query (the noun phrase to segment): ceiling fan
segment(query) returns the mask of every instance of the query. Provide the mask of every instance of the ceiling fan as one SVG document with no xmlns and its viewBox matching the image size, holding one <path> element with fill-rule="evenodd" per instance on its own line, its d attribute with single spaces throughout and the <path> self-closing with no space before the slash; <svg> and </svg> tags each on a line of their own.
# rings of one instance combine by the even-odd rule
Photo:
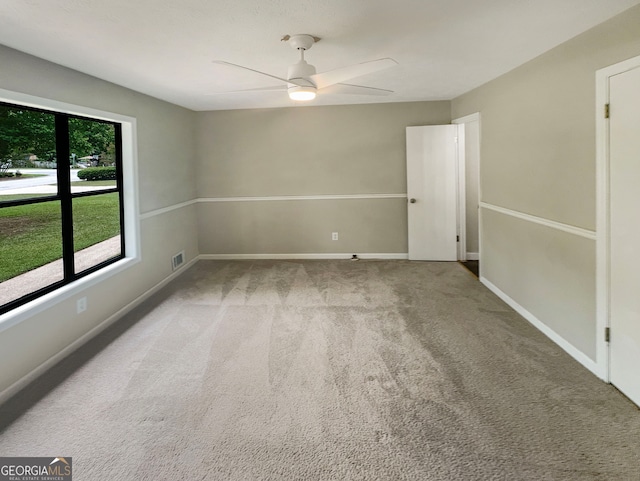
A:
<svg viewBox="0 0 640 481">
<path fill-rule="evenodd" d="M 342 83 L 345 81 L 397 65 L 396 61 L 390 58 L 383 58 L 346 67 L 339 68 L 325 72 L 317 73 L 315 67 L 307 63 L 304 58 L 304 52 L 312 47 L 320 38 L 306 34 L 286 35 L 281 40 L 288 41 L 292 47 L 300 52 L 300 60 L 288 68 L 287 79 L 239 65 L 224 61 L 214 61 L 214 63 L 249 71 L 278 80 L 284 84 L 272 87 L 264 87 L 252 89 L 239 90 L 219 93 L 235 93 L 253 91 L 287 91 L 291 100 L 306 101 L 314 99 L 319 89 L 327 93 L 377 95 L 388 95 L 394 92 L 390 90 Z"/>
</svg>

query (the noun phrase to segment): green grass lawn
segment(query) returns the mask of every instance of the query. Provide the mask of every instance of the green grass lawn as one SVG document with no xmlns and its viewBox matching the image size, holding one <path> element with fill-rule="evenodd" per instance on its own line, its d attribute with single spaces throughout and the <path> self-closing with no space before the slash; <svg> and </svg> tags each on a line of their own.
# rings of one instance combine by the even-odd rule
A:
<svg viewBox="0 0 640 481">
<path fill-rule="evenodd" d="M 19 200 L 29 198 L 33 198 L 51 196 L 55 194 L 21 194 L 1 195 L 0 193 L 0 202 L 4 201 Z"/>
<path fill-rule="evenodd" d="M 73 186 L 109 186 L 116 187 L 116 181 L 114 180 L 108 180 L 90 181 L 80 180 L 82 181 L 77 181 L 71 182 L 72 187 Z"/>
<path fill-rule="evenodd" d="M 60 201 L 48 202 L 0 209 L 0 283 L 8 279 L 61 258 L 62 252 Z M 74 232 L 74 247 L 77 251 L 120 234 L 118 199 L 117 192 L 95 196 L 73 199 Z"/>
</svg>

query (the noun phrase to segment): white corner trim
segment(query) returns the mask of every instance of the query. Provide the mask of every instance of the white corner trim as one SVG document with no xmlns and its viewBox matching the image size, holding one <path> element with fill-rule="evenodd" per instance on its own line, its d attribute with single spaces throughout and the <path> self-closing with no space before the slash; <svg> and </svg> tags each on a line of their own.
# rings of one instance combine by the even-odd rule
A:
<svg viewBox="0 0 640 481">
<path fill-rule="evenodd" d="M 298 196 L 293 195 L 289 196 L 272 196 L 250 197 L 225 197 L 203 198 L 198 198 L 197 201 L 205 203 L 214 202 L 253 202 L 276 201 L 293 201 L 324 200 L 339 200 L 362 199 L 381 199 L 404 198 L 408 197 L 406 193 L 398 194 L 334 194 L 320 195 Z"/>
<path fill-rule="evenodd" d="M 479 260 L 480 258 L 480 256 L 478 252 L 467 252 L 466 255 L 467 260 Z"/>
<path fill-rule="evenodd" d="M 0 405 L 2 404 L 59 362 L 106 329 L 125 315 L 150 297 L 170 282 L 186 271 L 190 267 L 198 261 L 197 256 L 188 263 L 184 265 L 160 282 L 132 301 L 79 338 L 41 364 L 17 381 L 15 382 L 0 393 Z"/>
<path fill-rule="evenodd" d="M 198 200 L 192 200 L 176 204 L 162 208 L 147 212 L 143 214 L 140 214 L 140 219 L 142 220 L 166 213 L 192 205 L 196 204 Z"/>
<path fill-rule="evenodd" d="M 461 124 L 468 123 L 481 120 L 480 119 L 480 112 L 476 112 L 453 120 L 450 122 L 453 124 Z"/>
<path fill-rule="evenodd" d="M 570 343 L 543 322 L 484 277 L 480 276 L 480 282 L 518 313 L 582 365 L 602 380 L 605 380 L 606 373 L 600 365 Z"/>
<path fill-rule="evenodd" d="M 594 231 L 581 228 L 543 218 L 498 206 L 484 202 L 480 202 L 480 207 L 524 220 L 565 232 L 592 240 L 596 240 L 596 232 Z"/>
<path fill-rule="evenodd" d="M 279 254 L 201 254 L 198 259 L 207 260 L 312 260 L 335 259 L 351 259 L 353 254 L 339 253 L 301 253 Z M 408 260 L 408 253 L 355 253 L 359 259 L 373 259 L 396 260 Z"/>
</svg>

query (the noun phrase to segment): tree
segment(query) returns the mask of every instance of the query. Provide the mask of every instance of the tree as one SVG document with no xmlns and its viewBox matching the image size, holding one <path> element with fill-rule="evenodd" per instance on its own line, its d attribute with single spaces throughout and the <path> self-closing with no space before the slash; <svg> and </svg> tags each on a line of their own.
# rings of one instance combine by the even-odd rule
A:
<svg viewBox="0 0 640 481">
<path fill-rule="evenodd" d="M 76 154 L 78 158 L 93 155 L 100 155 L 100 164 L 112 164 L 115 160 L 115 131 L 112 124 L 82 119 L 70 118 L 69 123 L 70 151 Z"/>
<path fill-rule="evenodd" d="M 14 166 L 34 154 L 39 159 L 55 161 L 56 156 L 55 119 L 53 114 L 29 109 L 11 106 L 0 106 L 0 163 L 6 164 L 9 159 L 13 160 Z M 69 118 L 69 134 L 70 152 L 76 154 L 78 158 L 93 155 L 100 156 L 101 164 L 112 164 L 115 160 L 115 130 L 112 124 L 87 119 Z"/>
<path fill-rule="evenodd" d="M 28 155 L 32 154 L 44 158 L 50 153 L 55 151 L 55 123 L 53 114 L 26 109 L 11 107 L 0 106 L 0 161 L 24 159 Z"/>
</svg>

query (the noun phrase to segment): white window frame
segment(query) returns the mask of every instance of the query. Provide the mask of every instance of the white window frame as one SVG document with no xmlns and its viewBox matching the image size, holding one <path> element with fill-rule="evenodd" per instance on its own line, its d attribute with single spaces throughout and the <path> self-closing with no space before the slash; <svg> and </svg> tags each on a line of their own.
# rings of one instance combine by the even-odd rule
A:
<svg viewBox="0 0 640 481">
<path fill-rule="evenodd" d="M 122 131 L 122 159 L 123 195 L 124 203 L 125 257 L 103 268 L 0 315 L 0 333 L 28 318 L 46 310 L 67 299 L 78 295 L 87 289 L 102 282 L 110 277 L 118 274 L 138 263 L 141 259 L 140 236 L 140 226 L 137 165 L 137 141 L 136 118 L 119 114 L 16 92 L 0 89 L 0 101 L 29 107 L 119 123 Z"/>
</svg>

